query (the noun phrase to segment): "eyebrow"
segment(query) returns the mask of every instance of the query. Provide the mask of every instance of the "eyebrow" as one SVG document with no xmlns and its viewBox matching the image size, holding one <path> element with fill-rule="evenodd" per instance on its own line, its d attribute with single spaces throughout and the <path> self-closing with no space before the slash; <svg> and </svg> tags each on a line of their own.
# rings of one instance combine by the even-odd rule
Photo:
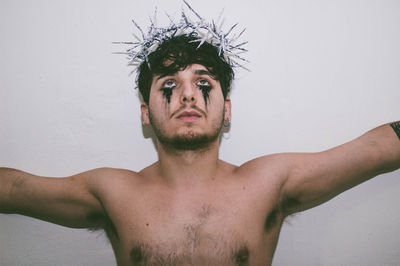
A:
<svg viewBox="0 0 400 266">
<path fill-rule="evenodd" d="M 198 69 L 194 71 L 194 74 L 197 75 L 207 75 L 211 77 L 212 79 L 216 80 L 215 74 L 214 76 L 210 71 L 202 69 Z M 175 73 L 168 73 L 162 74 L 156 78 L 156 82 L 157 81 L 167 76 L 173 76 L 178 72 L 173 72 Z"/>
<path fill-rule="evenodd" d="M 214 76 L 210 71 L 202 69 L 200 70 L 196 70 L 195 69 L 194 74 L 199 75 L 207 75 L 211 77 L 212 79 L 216 80 L 215 74 Z"/>
<path fill-rule="evenodd" d="M 174 73 L 170 73 L 162 74 L 156 78 L 156 82 L 157 81 L 167 76 L 172 76 L 176 74 L 176 72 Z"/>
</svg>

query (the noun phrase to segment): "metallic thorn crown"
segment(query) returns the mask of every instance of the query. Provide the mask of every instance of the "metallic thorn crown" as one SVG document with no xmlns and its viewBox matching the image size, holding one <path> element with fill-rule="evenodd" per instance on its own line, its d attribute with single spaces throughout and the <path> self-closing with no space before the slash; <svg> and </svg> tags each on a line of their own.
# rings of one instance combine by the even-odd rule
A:
<svg viewBox="0 0 400 266">
<path fill-rule="evenodd" d="M 170 21 L 169 27 L 158 27 L 156 24 L 157 9 L 155 9 L 154 18 L 150 20 L 150 25 L 146 34 L 134 20 L 131 20 L 140 33 L 141 37 L 134 35 L 137 40 L 136 42 L 115 42 L 113 43 L 131 45 L 133 46 L 121 54 L 127 54 L 129 61 L 128 65 L 136 66 L 137 67 L 143 62 L 148 62 L 148 56 L 158 48 L 161 43 L 175 36 L 186 35 L 196 36 L 198 38 L 192 42 L 198 42 L 198 48 L 205 42 L 206 42 L 218 48 L 219 56 L 223 56 L 226 62 L 232 67 L 241 67 L 246 69 L 240 62 L 248 62 L 239 55 L 247 50 L 243 47 L 248 41 L 236 43 L 245 30 L 244 28 L 238 35 L 234 34 L 230 37 L 231 33 L 238 24 L 232 25 L 226 33 L 221 30 L 223 20 L 221 20 L 222 12 L 215 23 L 213 19 L 211 23 L 206 21 L 184 0 L 183 1 L 189 10 L 197 19 L 193 20 L 187 15 L 183 9 L 179 20 L 175 21 L 167 14 L 166 14 Z"/>
</svg>

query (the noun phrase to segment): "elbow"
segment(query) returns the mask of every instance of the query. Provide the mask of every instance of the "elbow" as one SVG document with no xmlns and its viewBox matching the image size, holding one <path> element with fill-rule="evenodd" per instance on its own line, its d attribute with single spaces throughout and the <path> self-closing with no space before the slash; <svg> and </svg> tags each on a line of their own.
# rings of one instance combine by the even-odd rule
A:
<svg viewBox="0 0 400 266">
<path fill-rule="evenodd" d="M 13 202 L 17 202 L 16 201 L 18 195 L 18 192 L 25 182 L 25 176 L 22 171 L 17 170 L 9 168 L 2 167 L 0 170 L 0 213 L 15 213 Z"/>
</svg>

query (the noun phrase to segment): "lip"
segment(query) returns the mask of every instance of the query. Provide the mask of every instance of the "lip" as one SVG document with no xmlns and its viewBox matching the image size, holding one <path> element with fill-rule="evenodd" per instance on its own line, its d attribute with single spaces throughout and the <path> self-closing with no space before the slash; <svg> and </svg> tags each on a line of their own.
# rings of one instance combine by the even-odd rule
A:
<svg viewBox="0 0 400 266">
<path fill-rule="evenodd" d="M 192 122 L 200 118 L 201 116 L 198 112 L 194 111 L 184 111 L 179 114 L 178 114 L 176 118 L 185 122 Z"/>
</svg>

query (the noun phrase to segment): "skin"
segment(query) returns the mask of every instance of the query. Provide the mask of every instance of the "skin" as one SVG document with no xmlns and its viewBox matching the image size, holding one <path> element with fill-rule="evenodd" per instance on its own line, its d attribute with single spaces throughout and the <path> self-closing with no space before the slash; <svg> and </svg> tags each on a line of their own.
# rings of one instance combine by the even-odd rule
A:
<svg viewBox="0 0 400 266">
<path fill-rule="evenodd" d="M 230 119 L 231 103 L 229 99 L 224 100 L 219 83 L 207 74 L 197 75 L 196 70 L 206 69 L 200 65 L 192 65 L 174 75 L 161 78 L 153 77 L 149 104 L 141 104 L 142 124 L 150 124 L 150 119 L 165 140 L 156 144 L 160 160 L 139 172 L 119 169 L 101 168 L 64 178 L 45 178 L 9 168 L 0 168 L 0 213 L 18 213 L 70 227 L 104 229 L 109 237 L 119 265 L 270 265 L 272 260 L 282 224 L 285 218 L 294 213 L 313 207 L 326 201 L 338 194 L 381 173 L 392 171 L 400 167 L 400 141 L 391 127 L 387 124 L 374 129 L 354 140 L 329 150 L 317 153 L 295 153 L 268 155 L 250 161 L 238 167 L 218 159 L 219 141 L 218 137 L 193 150 L 175 148 L 168 140 L 175 138 L 191 139 L 201 136 L 214 136 L 223 120 Z M 207 104 L 198 85 L 205 78 L 212 86 Z M 176 85 L 168 102 L 161 89 L 170 78 Z M 181 118 L 180 114 L 187 110 L 197 112 L 200 116 Z"/>
</svg>

